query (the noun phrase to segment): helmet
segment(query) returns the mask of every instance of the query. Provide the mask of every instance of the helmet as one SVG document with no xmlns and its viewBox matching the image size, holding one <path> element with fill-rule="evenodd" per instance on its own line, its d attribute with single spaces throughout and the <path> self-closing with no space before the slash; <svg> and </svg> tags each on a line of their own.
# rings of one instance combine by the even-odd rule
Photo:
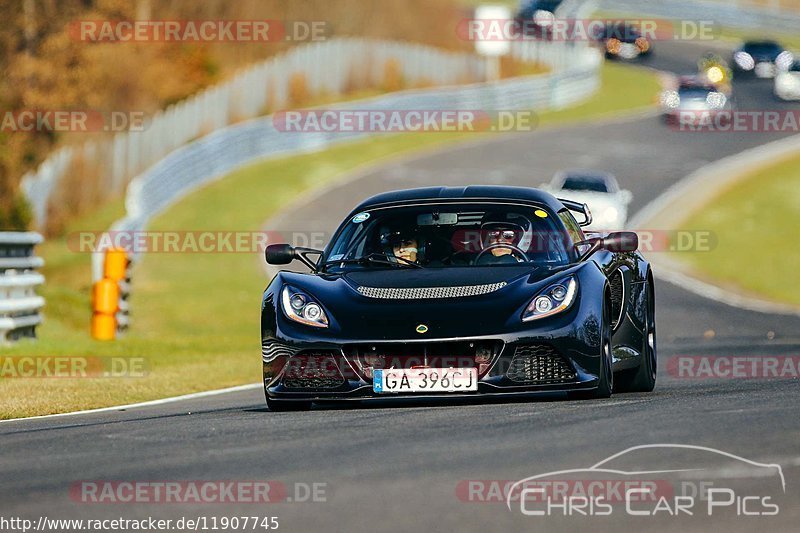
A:
<svg viewBox="0 0 800 533">
<path fill-rule="evenodd" d="M 421 239 L 419 228 L 415 225 L 403 225 L 401 226 L 385 227 L 381 228 L 380 235 L 380 243 L 384 253 L 389 258 L 394 258 L 394 247 L 399 244 L 405 241 L 414 240 L 417 242 L 417 262 L 424 256 L 424 244 Z"/>
<path fill-rule="evenodd" d="M 488 240 L 498 238 L 497 233 L 505 231 L 514 233 L 509 242 L 515 246 L 524 249 L 530 242 L 530 234 L 531 222 L 525 217 L 515 213 L 487 213 L 484 217 L 481 224 L 481 241 L 484 248 L 491 244 Z"/>
</svg>

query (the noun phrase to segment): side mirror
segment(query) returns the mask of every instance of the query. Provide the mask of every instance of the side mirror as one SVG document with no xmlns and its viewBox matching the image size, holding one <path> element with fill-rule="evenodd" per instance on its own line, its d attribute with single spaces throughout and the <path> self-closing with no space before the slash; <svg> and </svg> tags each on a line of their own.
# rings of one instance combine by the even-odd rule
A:
<svg viewBox="0 0 800 533">
<path fill-rule="evenodd" d="M 634 232 L 617 232 L 608 234 L 605 238 L 597 237 L 576 243 L 576 247 L 583 245 L 590 245 L 580 256 L 578 261 L 582 262 L 586 260 L 599 250 L 604 249 L 613 252 L 635 252 L 638 248 L 638 235 Z"/>
<path fill-rule="evenodd" d="M 602 246 L 607 250 L 613 252 L 635 252 L 638 248 L 638 235 L 634 232 L 615 232 L 602 239 Z"/>
<path fill-rule="evenodd" d="M 276 244 L 272 245 L 268 245 L 265 251 L 265 257 L 268 264 L 275 265 L 285 265 L 290 263 L 296 259 L 300 261 L 310 268 L 312 272 L 317 272 L 317 265 L 307 256 L 312 255 L 321 255 L 323 251 L 308 248 L 298 247 L 294 247 L 288 244 Z"/>
<path fill-rule="evenodd" d="M 296 257 L 295 249 L 290 244 L 275 244 L 273 245 L 268 245 L 265 251 L 265 257 L 268 264 L 275 265 L 285 265 L 291 263 Z"/>
</svg>

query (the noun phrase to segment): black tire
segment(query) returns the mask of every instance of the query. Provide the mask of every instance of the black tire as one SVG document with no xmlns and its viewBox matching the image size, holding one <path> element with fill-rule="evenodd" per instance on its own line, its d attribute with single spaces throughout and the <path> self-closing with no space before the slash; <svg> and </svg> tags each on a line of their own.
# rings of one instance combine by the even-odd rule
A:
<svg viewBox="0 0 800 533">
<path fill-rule="evenodd" d="M 284 400 L 274 400 L 267 397 L 266 402 L 268 407 L 271 412 L 284 412 L 307 411 L 311 409 L 312 405 L 312 401 Z"/>
<path fill-rule="evenodd" d="M 577 400 L 608 398 L 614 393 L 614 387 L 613 358 L 612 353 L 610 311 L 610 298 L 607 296 L 603 312 L 603 339 L 601 343 L 601 360 L 600 377 L 597 388 L 589 390 L 572 391 L 568 392 L 568 399 Z"/>
<path fill-rule="evenodd" d="M 618 376 L 618 390 L 622 392 L 650 392 L 654 390 L 657 376 L 657 356 L 655 310 L 655 298 L 653 280 L 649 277 L 647 285 L 647 302 L 645 316 L 645 324 L 642 345 L 643 360 L 638 368 L 625 371 Z"/>
</svg>

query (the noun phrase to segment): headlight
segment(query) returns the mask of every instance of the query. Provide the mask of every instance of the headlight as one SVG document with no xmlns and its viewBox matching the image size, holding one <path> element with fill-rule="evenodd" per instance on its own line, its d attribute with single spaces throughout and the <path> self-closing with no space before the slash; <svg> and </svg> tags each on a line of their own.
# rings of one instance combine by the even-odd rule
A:
<svg viewBox="0 0 800 533">
<path fill-rule="evenodd" d="M 673 109 L 677 108 L 680 104 L 680 97 L 678 91 L 665 91 L 661 97 L 661 102 L 663 106 Z"/>
<path fill-rule="evenodd" d="M 535 320 L 556 314 L 566 310 L 570 307 L 576 298 L 578 286 L 577 281 L 574 277 L 569 277 L 549 286 L 534 297 L 526 308 L 522 316 L 522 321 L 526 322 Z"/>
<path fill-rule="evenodd" d="M 708 68 L 705 73 L 708 80 L 713 83 L 718 83 L 722 82 L 725 78 L 725 71 L 719 66 L 715 65 Z"/>
<path fill-rule="evenodd" d="M 710 92 L 707 96 L 706 103 L 713 109 L 720 109 L 724 107 L 727 99 L 723 93 L 717 92 Z"/>
<path fill-rule="evenodd" d="M 281 301 L 283 312 L 290 319 L 312 327 L 324 328 L 328 327 L 329 321 L 321 305 L 308 294 L 293 287 L 287 285 L 282 289 Z"/>
<path fill-rule="evenodd" d="M 747 71 L 752 70 L 755 66 L 755 61 L 751 55 L 743 51 L 738 51 L 733 56 L 734 60 L 739 67 Z"/>
<path fill-rule="evenodd" d="M 536 24 L 543 27 L 547 27 L 552 26 L 555 20 L 555 16 L 554 13 L 544 10 L 536 10 L 533 15 L 533 19 Z"/>
<path fill-rule="evenodd" d="M 793 63 L 794 62 L 794 58 L 791 52 L 787 51 L 783 51 L 776 57 L 775 63 L 778 68 L 782 70 L 788 70 Z"/>
<path fill-rule="evenodd" d="M 607 221 L 615 221 L 619 214 L 618 210 L 612 206 L 608 206 L 603 212 L 602 218 Z"/>
</svg>

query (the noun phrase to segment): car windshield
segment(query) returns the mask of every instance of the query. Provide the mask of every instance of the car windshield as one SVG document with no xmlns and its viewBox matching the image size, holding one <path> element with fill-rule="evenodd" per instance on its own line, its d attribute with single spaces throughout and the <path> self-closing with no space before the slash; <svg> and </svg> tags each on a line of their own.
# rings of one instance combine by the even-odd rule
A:
<svg viewBox="0 0 800 533">
<path fill-rule="evenodd" d="M 356 269 L 427 268 L 505 266 L 559 266 L 568 264 L 575 258 L 572 240 L 558 217 L 545 206 L 490 204 L 441 204 L 409 207 L 380 208 L 356 214 L 341 229 L 321 262 L 325 272 Z"/>
<path fill-rule="evenodd" d="M 777 43 L 768 41 L 766 42 L 752 42 L 745 44 L 744 49 L 745 52 L 752 55 L 778 55 L 781 51 L 781 47 Z"/>
<path fill-rule="evenodd" d="M 707 88 L 695 87 L 686 87 L 679 89 L 679 94 L 682 99 L 700 99 L 705 100 L 708 96 L 708 94 L 713 91 Z"/>
<path fill-rule="evenodd" d="M 605 181 L 601 178 L 588 176 L 570 176 L 565 178 L 561 188 L 565 190 L 578 191 L 583 191 L 607 193 L 609 190 Z"/>
</svg>

